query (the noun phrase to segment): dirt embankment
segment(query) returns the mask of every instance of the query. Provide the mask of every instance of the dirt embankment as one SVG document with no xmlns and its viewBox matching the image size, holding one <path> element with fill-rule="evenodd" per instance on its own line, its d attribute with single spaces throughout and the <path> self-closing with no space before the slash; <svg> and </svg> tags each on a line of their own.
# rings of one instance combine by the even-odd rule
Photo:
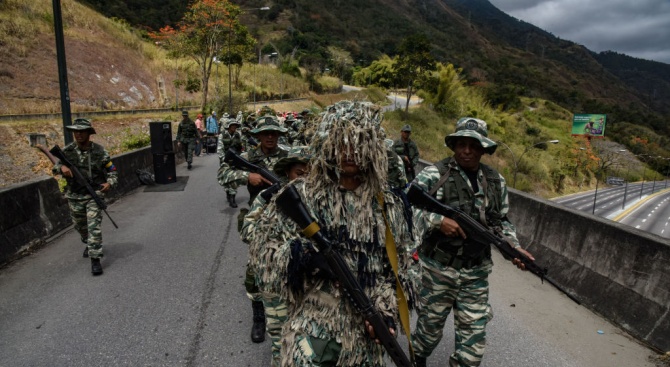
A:
<svg viewBox="0 0 670 367">
<path fill-rule="evenodd" d="M 58 145 L 63 146 L 64 142 L 62 121 L 50 120 L 41 120 L 29 122 L 7 122 L 0 124 L 0 138 L 3 143 L 0 147 L 0 188 L 27 181 L 45 175 L 51 175 L 51 162 L 37 149 L 30 146 L 28 134 L 34 133 L 46 136 L 48 146 Z M 114 117 L 100 119 L 92 119 L 96 134 L 92 136 L 92 140 L 104 146 L 113 155 L 121 153 L 125 150 L 123 143 L 139 136 L 148 136 L 149 122 L 154 121 L 173 121 L 174 127 L 172 132 L 176 132 L 177 112 L 171 115 L 159 117 L 146 116 Z"/>
</svg>

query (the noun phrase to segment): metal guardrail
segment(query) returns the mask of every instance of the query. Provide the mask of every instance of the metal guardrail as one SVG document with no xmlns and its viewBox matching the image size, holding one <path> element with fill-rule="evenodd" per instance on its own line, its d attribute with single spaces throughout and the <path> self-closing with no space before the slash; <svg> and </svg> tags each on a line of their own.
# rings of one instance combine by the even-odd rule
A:
<svg viewBox="0 0 670 367">
<path fill-rule="evenodd" d="M 171 112 L 185 110 L 193 111 L 199 108 L 199 106 L 184 106 L 176 110 L 172 108 L 140 109 L 118 110 L 92 111 L 72 112 L 72 118 L 82 118 L 100 116 L 124 114 L 130 115 L 134 114 L 162 112 Z M 35 119 L 61 119 L 61 113 L 37 113 L 35 114 L 14 114 L 0 115 L 0 121 L 28 120 Z M 265 101 L 247 102 L 247 106 L 260 105 L 269 105 L 294 102 L 308 100 L 308 98 L 296 98 L 290 99 Z"/>
</svg>

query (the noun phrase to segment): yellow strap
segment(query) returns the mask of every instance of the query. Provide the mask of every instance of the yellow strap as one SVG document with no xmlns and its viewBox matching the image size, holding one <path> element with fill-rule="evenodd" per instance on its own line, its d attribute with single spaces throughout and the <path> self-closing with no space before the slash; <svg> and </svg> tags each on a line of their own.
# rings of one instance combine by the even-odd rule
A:
<svg viewBox="0 0 670 367">
<path fill-rule="evenodd" d="M 396 292 L 398 303 L 401 324 L 405 332 L 408 342 L 408 343 L 410 353 L 413 357 L 414 353 L 410 338 L 410 322 L 408 302 L 402 288 L 398 273 L 398 257 L 394 239 L 390 226 L 383 209 L 384 207 L 384 200 L 383 193 L 378 194 L 378 201 L 381 206 L 386 227 L 386 250 L 396 278 Z"/>
<path fill-rule="evenodd" d="M 317 223 L 316 220 L 302 230 L 303 235 L 308 238 L 310 238 L 320 230 L 320 228 Z"/>
</svg>

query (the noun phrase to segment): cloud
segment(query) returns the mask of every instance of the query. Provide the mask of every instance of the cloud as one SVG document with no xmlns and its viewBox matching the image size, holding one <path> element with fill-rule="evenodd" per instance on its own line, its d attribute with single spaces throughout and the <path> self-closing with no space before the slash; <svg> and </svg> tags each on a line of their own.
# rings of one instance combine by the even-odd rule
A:
<svg viewBox="0 0 670 367">
<path fill-rule="evenodd" d="M 548 31 L 561 38 L 582 44 L 591 50 L 598 52 L 610 50 L 636 57 L 670 63 L 670 50 L 667 43 L 670 38 L 670 2 L 666 0 L 609 0 L 605 1 L 585 0 L 490 0 L 492 4 L 509 14 Z"/>
</svg>

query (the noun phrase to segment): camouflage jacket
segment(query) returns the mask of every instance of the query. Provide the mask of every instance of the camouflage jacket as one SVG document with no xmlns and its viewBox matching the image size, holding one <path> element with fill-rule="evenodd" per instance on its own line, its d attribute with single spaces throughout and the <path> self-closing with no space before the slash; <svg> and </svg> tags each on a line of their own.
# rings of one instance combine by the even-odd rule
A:
<svg viewBox="0 0 670 367">
<path fill-rule="evenodd" d="M 411 167 L 415 167 L 418 163 L 420 157 L 418 148 L 415 142 L 410 139 L 407 144 L 403 142 L 402 139 L 397 139 L 399 140 L 394 141 L 393 150 L 402 158 L 403 156 L 407 156 L 411 164 Z"/>
<path fill-rule="evenodd" d="M 92 142 L 89 150 L 81 151 L 75 141 L 67 145 L 63 150 L 65 156 L 81 173 L 89 182 L 93 188 L 97 190 L 102 183 L 108 183 L 114 188 L 118 182 L 118 173 L 114 165 L 111 160 L 109 153 L 99 144 Z M 67 198 L 77 199 L 90 198 L 85 186 L 80 184 L 73 178 L 66 178 L 66 183 L 65 192 Z M 59 161 L 52 169 L 53 174 L 62 174 L 61 169 L 62 165 Z"/>
<path fill-rule="evenodd" d="M 185 118 L 179 123 L 176 137 L 176 141 L 181 142 L 186 142 L 200 137 L 200 133 L 195 124 L 190 118 Z"/>
<path fill-rule="evenodd" d="M 289 152 L 279 147 L 271 153 L 266 155 L 259 146 L 253 148 L 249 151 L 243 152 L 240 156 L 249 162 L 271 171 L 279 159 L 287 156 Z M 249 172 L 232 167 L 222 160 L 217 175 L 218 181 L 220 185 L 225 187 L 236 188 L 242 185 L 248 185 Z M 250 185 L 248 188 L 250 194 L 249 205 L 254 202 L 256 195 L 269 186 L 264 184 L 256 187 Z"/>
<path fill-rule="evenodd" d="M 217 145 L 217 153 L 221 163 L 226 152 L 228 149 L 233 148 L 236 152 L 241 153 L 242 149 L 241 134 L 237 131 L 231 135 L 226 129 L 219 134 Z"/>
<path fill-rule="evenodd" d="M 451 159 L 447 159 L 439 163 L 450 163 L 451 168 L 448 181 L 438 189 L 435 194 L 436 199 L 450 206 L 461 209 L 475 219 L 481 222 L 480 217 L 482 206 L 488 223 L 501 230 L 503 235 L 517 247 L 519 243 L 514 225 L 508 220 L 507 215 L 509 209 L 508 190 L 504 178 L 491 168 L 481 164 L 477 174 L 478 189 L 475 193 L 466 173 Z M 439 232 L 440 225 L 444 216 L 415 208 L 414 209 L 414 222 L 415 238 L 430 241 L 435 239 L 435 232 Z M 426 191 L 430 191 L 438 182 L 442 176 L 436 164 L 425 168 L 418 174 L 414 181 Z M 465 244 L 463 239 L 442 236 L 440 241 L 448 244 L 455 253 L 462 253 L 462 249 Z M 485 177 L 484 170 L 495 173 L 490 177 Z M 448 191 L 448 197 L 445 197 L 445 187 Z M 487 187 L 484 193 L 483 187 Z"/>
<path fill-rule="evenodd" d="M 405 172 L 403 163 L 401 158 L 392 150 L 387 150 L 388 158 L 388 183 L 391 188 L 404 188 L 407 183 L 407 178 Z"/>
<path fill-rule="evenodd" d="M 334 280 L 305 266 L 317 252 L 312 242 L 301 236 L 301 232 L 294 223 L 278 210 L 274 199 L 264 209 L 255 224 L 257 236 L 251 237 L 250 247 L 257 249 L 253 256 L 257 264 L 257 278 L 262 291 L 278 294 L 288 303 L 289 311 L 285 329 L 323 339 L 334 339 L 341 343 L 342 349 L 337 365 L 356 366 L 385 366 L 383 347 L 374 343 L 364 331 L 364 318 L 352 305 L 341 289 L 335 286 Z M 375 307 L 384 317 L 393 318 L 399 325 L 394 275 L 390 265 L 385 245 L 386 235 L 386 216 L 398 254 L 400 278 L 406 293 L 413 299 L 417 285 L 409 275 L 409 269 L 412 263 L 410 250 L 412 245 L 407 224 L 403 216 L 403 203 L 389 192 L 385 192 L 383 209 L 375 198 L 372 203 L 361 203 L 361 194 L 358 190 L 341 192 L 335 189 L 331 194 L 325 193 L 326 203 L 331 195 L 342 195 L 343 208 L 335 209 L 332 205 L 325 207 L 319 206 L 305 193 L 305 181 L 298 179 L 291 183 L 297 190 L 311 215 L 321 227 L 321 231 L 332 241 L 335 251 L 339 252 Z M 372 205 L 376 231 L 369 233 L 350 222 L 350 216 L 344 216 L 341 223 L 333 223 L 333 210 L 356 211 L 360 205 Z M 306 365 L 304 361 L 292 361 L 290 365 Z"/>
</svg>

